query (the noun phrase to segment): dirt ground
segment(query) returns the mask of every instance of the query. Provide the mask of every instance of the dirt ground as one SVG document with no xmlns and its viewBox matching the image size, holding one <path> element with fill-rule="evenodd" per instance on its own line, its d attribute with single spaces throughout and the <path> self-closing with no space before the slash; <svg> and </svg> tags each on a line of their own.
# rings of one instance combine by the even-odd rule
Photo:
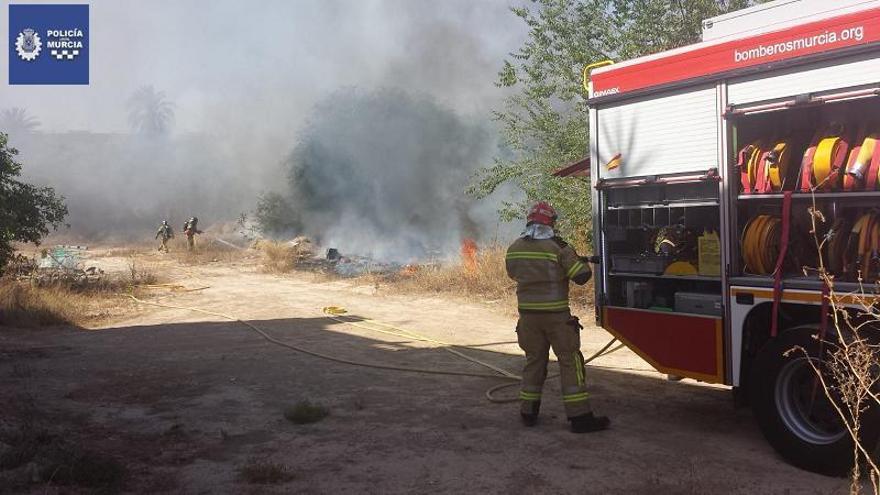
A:
<svg viewBox="0 0 880 495">
<path fill-rule="evenodd" d="M 808 473 L 785 464 L 764 441 L 747 409 L 735 409 L 729 389 L 688 381 L 668 382 L 627 349 L 596 360 L 586 371 L 595 410 L 612 418 L 612 430 L 588 435 L 569 434 L 555 379 L 549 383 L 539 426 L 528 429 L 519 424 L 517 404 L 489 404 L 482 394 L 501 379 L 432 375 L 365 368 L 331 362 L 275 345 L 240 323 L 191 311 L 144 306 L 138 315 L 90 329 L 0 330 L 0 422 L 6 429 L 26 423 L 46 431 L 46 436 L 118 460 L 126 469 L 121 491 L 137 493 L 604 493 L 666 494 L 715 493 L 847 493 L 847 481 Z M 255 260 L 182 266 L 171 258 L 156 253 L 140 255 L 176 284 L 202 291 L 161 293 L 151 300 L 226 313 L 256 325 L 278 340 L 350 360 L 443 370 L 490 372 L 434 345 L 333 321 L 320 312 L 324 306 L 344 306 L 349 315 L 385 322 L 445 342 L 478 346 L 463 352 L 517 374 L 523 358 L 515 343 L 514 320 L 488 305 L 414 295 L 394 295 L 345 281 L 320 281 L 308 273 L 282 276 L 261 273 Z M 85 493 L 93 488 L 29 482 L 34 467 L 26 465 L 0 472 L 0 492 Z M 289 468 L 290 480 L 274 484 L 251 484 L 240 477 L 240 468 L 253 462 L 276 463 Z M 315 424 L 297 425 L 285 420 L 284 410 L 304 399 L 327 407 L 331 415 Z M 610 338 L 603 330 L 589 325 L 583 332 L 584 355 L 592 354 Z M 103 254 L 92 261 L 108 270 L 125 268 L 124 260 Z M 512 397 L 515 387 L 501 393 Z"/>
</svg>

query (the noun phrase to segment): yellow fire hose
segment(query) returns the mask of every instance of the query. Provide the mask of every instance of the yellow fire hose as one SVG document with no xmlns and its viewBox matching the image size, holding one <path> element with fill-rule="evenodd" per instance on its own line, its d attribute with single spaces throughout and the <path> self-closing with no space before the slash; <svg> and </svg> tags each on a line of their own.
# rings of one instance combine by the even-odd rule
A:
<svg viewBox="0 0 880 495">
<path fill-rule="evenodd" d="M 346 319 L 345 310 L 338 307 L 330 306 L 323 309 L 324 314 L 336 321 L 353 326 L 369 330 L 436 344 L 444 346 L 443 349 L 464 359 L 491 369 L 506 377 L 517 380 L 516 382 L 497 385 L 487 390 L 485 396 L 490 402 L 499 403 L 516 402 L 519 398 L 507 398 L 503 399 L 495 398 L 492 394 L 499 390 L 518 385 L 522 377 L 457 351 L 453 347 L 472 349 L 472 347 L 444 342 L 429 338 L 416 333 L 374 320 L 356 320 Z M 588 363 L 599 357 L 609 354 L 623 347 L 622 343 L 612 349 L 608 350 L 617 340 L 613 337 L 605 346 L 588 358 L 584 360 L 584 364 Z M 384 329 L 371 328 L 370 324 L 380 326 Z M 558 373 L 547 376 L 547 378 L 557 377 Z"/>
<path fill-rule="evenodd" d="M 516 402 L 519 398 L 495 398 L 492 394 L 499 390 L 519 384 L 521 377 L 500 368 L 457 351 L 450 347 L 471 348 L 442 342 L 382 323 L 373 320 L 353 321 L 344 319 L 340 314 L 328 311 L 331 307 L 325 308 L 324 313 L 330 319 L 346 324 L 372 331 L 390 334 L 445 346 L 445 350 L 476 364 L 489 368 L 499 374 L 468 372 L 388 365 L 350 360 L 311 350 L 276 339 L 254 324 L 231 315 L 199 308 L 147 301 L 128 293 L 128 297 L 138 303 L 159 307 L 196 312 L 222 318 L 242 324 L 258 334 L 270 343 L 315 357 L 343 364 L 378 369 L 428 374 L 492 378 L 502 378 L 513 382 L 494 386 L 486 391 L 485 396 L 490 402 L 497 403 Z M 603 348 L 585 360 L 585 364 L 619 349 L 625 345 L 621 344 L 608 351 L 617 339 L 611 339 Z M 369 327 L 370 323 L 377 327 Z M 555 374 L 547 378 L 559 376 Z"/>
</svg>

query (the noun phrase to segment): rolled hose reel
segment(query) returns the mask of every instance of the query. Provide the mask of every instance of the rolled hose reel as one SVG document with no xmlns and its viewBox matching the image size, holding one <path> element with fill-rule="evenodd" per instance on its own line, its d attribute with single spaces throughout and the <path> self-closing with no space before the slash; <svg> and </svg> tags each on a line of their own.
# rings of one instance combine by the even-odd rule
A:
<svg viewBox="0 0 880 495">
<path fill-rule="evenodd" d="M 834 220 L 825 237 L 823 248 L 824 265 L 828 273 L 849 280 L 876 280 L 880 269 L 880 212 L 873 210 L 858 215 L 854 222 L 849 216 L 841 216 Z M 757 275 L 772 275 L 775 269 L 781 246 L 782 219 L 773 215 L 761 214 L 752 218 L 746 225 L 741 238 L 741 249 L 745 273 Z"/>
<path fill-rule="evenodd" d="M 843 190 L 848 191 L 864 190 L 869 191 L 877 190 L 880 179 L 880 132 L 871 132 L 872 126 L 862 124 L 856 132 L 848 131 L 841 123 L 831 123 L 815 133 L 804 151 L 799 164 L 794 164 L 794 138 L 779 138 L 769 141 L 758 139 L 741 148 L 737 155 L 737 166 L 740 172 L 741 187 L 744 194 L 756 194 L 778 192 L 785 190 L 798 189 L 802 192 Z M 798 187 L 794 187 L 793 182 L 799 182 Z M 799 165 L 798 171 L 792 168 Z"/>
<path fill-rule="evenodd" d="M 746 272 L 758 275 L 769 275 L 774 271 L 780 248 L 780 243 L 782 231 L 782 220 L 777 216 L 762 214 L 754 217 L 747 224 L 742 234 L 741 242 L 742 254 Z"/>
</svg>

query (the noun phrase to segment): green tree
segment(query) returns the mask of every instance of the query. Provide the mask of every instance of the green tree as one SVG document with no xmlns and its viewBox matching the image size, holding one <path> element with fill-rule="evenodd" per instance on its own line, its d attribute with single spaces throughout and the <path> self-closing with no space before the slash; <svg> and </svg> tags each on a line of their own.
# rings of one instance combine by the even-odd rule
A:
<svg viewBox="0 0 880 495">
<path fill-rule="evenodd" d="M 38 244 L 51 228 L 56 229 L 61 225 L 68 212 L 63 197 L 58 196 L 51 187 L 39 187 L 19 181 L 22 165 L 15 160 L 18 151 L 7 146 L 8 138 L 6 134 L 0 132 L 0 273 L 14 254 L 14 242 Z"/>
<path fill-rule="evenodd" d="M 584 243 L 589 239 L 590 214 L 589 181 L 553 178 L 549 172 L 587 155 L 588 131 L 586 100 L 587 94 L 582 85 L 582 70 L 588 64 L 609 59 L 620 61 L 700 41 L 702 19 L 746 7 L 755 2 L 748 0 L 532 0 L 530 6 L 510 9 L 530 28 L 526 43 L 504 61 L 496 82 L 497 86 L 516 90 L 494 114 L 502 129 L 506 152 L 477 173 L 468 192 L 484 198 L 504 183 L 513 183 L 525 191 L 525 202 L 505 204 L 500 213 L 504 221 L 521 217 L 527 203 L 537 199 L 548 199 L 561 213 L 559 228 L 563 234 Z"/>
</svg>

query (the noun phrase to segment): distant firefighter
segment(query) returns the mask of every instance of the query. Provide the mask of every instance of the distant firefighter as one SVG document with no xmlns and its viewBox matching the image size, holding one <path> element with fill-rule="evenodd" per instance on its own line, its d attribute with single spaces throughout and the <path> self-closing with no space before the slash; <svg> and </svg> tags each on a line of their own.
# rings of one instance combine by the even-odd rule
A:
<svg viewBox="0 0 880 495">
<path fill-rule="evenodd" d="M 200 234 L 203 232 L 198 229 L 198 217 L 192 217 L 184 224 L 183 231 L 187 239 L 187 245 L 189 250 L 191 251 L 195 248 L 194 238 L 196 234 Z"/>
<path fill-rule="evenodd" d="M 160 251 L 169 252 L 167 242 L 175 236 L 172 229 L 168 223 L 167 220 L 163 220 L 156 234 L 155 238 L 160 240 L 161 243 L 158 249 Z"/>
</svg>

